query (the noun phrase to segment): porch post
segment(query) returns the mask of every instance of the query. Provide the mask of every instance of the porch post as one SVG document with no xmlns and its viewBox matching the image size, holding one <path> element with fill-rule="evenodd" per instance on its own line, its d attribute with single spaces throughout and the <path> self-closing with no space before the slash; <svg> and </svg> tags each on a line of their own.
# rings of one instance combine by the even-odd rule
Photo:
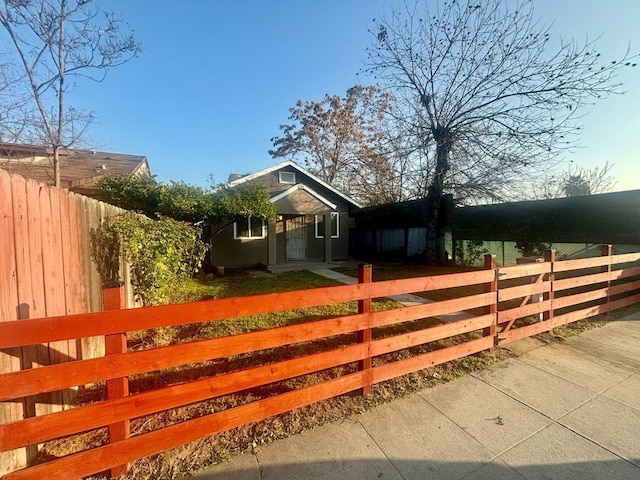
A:
<svg viewBox="0 0 640 480">
<path fill-rule="evenodd" d="M 277 253 L 276 244 L 276 218 L 274 217 L 268 219 L 267 232 L 267 266 L 276 266 L 276 251 Z"/>
<path fill-rule="evenodd" d="M 324 224 L 324 256 L 323 260 L 326 262 L 330 262 L 332 259 L 332 255 L 331 246 L 332 242 L 331 235 L 331 212 L 326 212 L 328 213 L 323 214 Z"/>
</svg>

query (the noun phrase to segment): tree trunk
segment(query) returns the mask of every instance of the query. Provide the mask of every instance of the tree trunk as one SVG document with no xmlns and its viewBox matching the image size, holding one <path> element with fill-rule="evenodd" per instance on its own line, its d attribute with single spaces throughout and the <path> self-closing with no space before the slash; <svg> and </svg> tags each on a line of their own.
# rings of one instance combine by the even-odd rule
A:
<svg viewBox="0 0 640 480">
<path fill-rule="evenodd" d="M 438 251 L 439 213 L 441 202 L 441 197 L 434 193 L 434 189 L 430 188 L 427 196 L 425 210 L 426 243 L 425 246 L 425 260 L 428 265 L 435 265 L 440 264 Z"/>
<path fill-rule="evenodd" d="M 58 145 L 54 145 L 53 150 L 53 159 L 54 181 L 54 185 L 57 187 L 61 187 L 60 172 L 59 149 L 60 148 Z"/>
<path fill-rule="evenodd" d="M 449 169 L 449 163 L 448 158 L 451 147 L 451 138 L 447 128 L 438 127 L 433 130 L 434 139 L 437 141 L 436 148 L 436 166 L 434 176 L 431 183 L 428 187 L 425 212 L 426 242 L 425 249 L 425 259 L 427 264 L 436 265 L 443 265 L 446 261 L 446 257 L 444 237 L 444 232 L 445 222 L 441 215 L 441 211 L 443 207 L 443 202 L 444 178 Z"/>
</svg>

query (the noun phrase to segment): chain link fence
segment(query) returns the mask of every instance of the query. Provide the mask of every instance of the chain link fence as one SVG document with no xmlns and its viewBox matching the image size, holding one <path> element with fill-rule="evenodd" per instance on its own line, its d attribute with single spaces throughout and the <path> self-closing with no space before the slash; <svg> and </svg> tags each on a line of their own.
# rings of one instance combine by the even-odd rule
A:
<svg viewBox="0 0 640 480">
<path fill-rule="evenodd" d="M 490 254 L 495 255 L 498 266 L 509 266 L 517 264 L 516 259 L 523 256 L 522 252 L 516 247 L 516 241 L 488 241 L 456 240 L 455 245 L 455 260 L 457 264 L 471 266 L 482 266 L 484 254 Z M 556 260 L 565 260 L 601 256 L 601 244 L 587 243 L 551 243 L 550 248 L 556 250 Z M 640 252 L 640 245 L 613 244 L 612 249 L 614 255 L 629 253 Z"/>
</svg>

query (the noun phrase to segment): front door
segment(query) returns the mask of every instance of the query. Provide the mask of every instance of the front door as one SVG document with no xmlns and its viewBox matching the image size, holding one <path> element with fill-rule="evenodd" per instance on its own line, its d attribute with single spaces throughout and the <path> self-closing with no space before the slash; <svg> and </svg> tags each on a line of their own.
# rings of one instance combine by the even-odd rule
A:
<svg viewBox="0 0 640 480">
<path fill-rule="evenodd" d="M 286 220 L 286 258 L 291 260 L 300 259 L 306 259 L 306 227 L 305 216 L 298 216 Z"/>
</svg>

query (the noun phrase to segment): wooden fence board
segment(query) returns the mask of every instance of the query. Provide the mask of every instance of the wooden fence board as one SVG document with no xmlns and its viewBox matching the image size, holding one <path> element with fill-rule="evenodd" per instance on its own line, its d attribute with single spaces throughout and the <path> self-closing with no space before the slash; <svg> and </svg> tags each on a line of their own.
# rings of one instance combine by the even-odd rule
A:
<svg viewBox="0 0 640 480">
<path fill-rule="evenodd" d="M 16 266 L 16 256 L 14 238 L 13 205 L 11 192 L 12 188 L 11 180 L 8 174 L 5 170 L 0 170 L 0 230 L 2 233 L 3 247 L 0 251 L 0 290 L 2 294 L 0 297 L 0 322 L 16 320 L 17 316 L 16 308 L 18 304 L 18 292 Z M 4 358 L 4 354 L 0 351 L 0 358 Z"/>
<path fill-rule="evenodd" d="M 66 311 L 64 288 L 64 274 L 62 264 L 62 248 L 59 227 L 60 223 L 59 200 L 56 189 L 39 188 L 40 226 L 42 250 L 42 262 L 45 308 L 47 316 L 58 315 L 64 315 Z M 64 340 L 45 344 L 48 351 L 48 360 L 50 364 L 60 363 L 68 360 L 68 342 Z M 49 413 L 61 411 L 63 403 L 62 391 L 55 391 L 48 395 L 46 404 L 41 406 L 41 410 Z"/>
<path fill-rule="evenodd" d="M 406 307 L 385 311 L 372 312 L 372 326 L 377 327 L 436 316 L 486 306 L 496 301 L 496 293 L 485 293 L 465 297 Z"/>
<path fill-rule="evenodd" d="M 12 307 L 16 310 L 18 319 L 29 319 L 32 309 L 33 300 L 29 243 L 29 225 L 26 195 L 26 181 L 21 177 L 12 177 L 13 220 L 14 234 L 15 255 L 16 277 L 17 275 L 18 302 Z"/>
<path fill-rule="evenodd" d="M 434 366 L 459 358 L 493 348 L 494 344 L 494 340 L 491 336 L 478 339 L 427 353 L 381 366 L 373 368 L 371 373 L 373 382 L 378 383 L 403 375 Z"/>
<path fill-rule="evenodd" d="M 58 315 L 67 315 L 64 272 L 63 251 L 63 239 L 68 242 L 68 238 L 63 237 L 60 203 L 60 195 L 61 193 L 59 189 L 41 189 L 41 206 L 48 204 L 50 210 L 49 219 L 43 221 L 43 225 L 46 225 L 46 232 L 50 239 L 49 246 L 45 249 L 43 244 L 43 252 L 47 250 L 52 255 L 48 261 L 43 258 L 43 262 L 49 263 L 50 273 L 44 276 L 47 311 L 47 316 Z"/>
<path fill-rule="evenodd" d="M 87 312 L 86 289 L 82 272 L 82 266 L 83 260 L 81 256 L 82 249 L 81 244 L 82 239 L 77 218 L 78 213 L 77 200 L 75 194 L 67 193 L 60 196 L 61 220 L 61 232 L 65 240 L 62 245 L 63 249 L 63 266 L 65 274 L 65 295 L 66 315 L 70 315 Z"/>
<path fill-rule="evenodd" d="M 11 180 L 8 174 L 5 170 L 0 170 L 0 230 L 2 233 L 3 247 L 0 251 L 0 290 L 2 294 L 0 297 L 0 322 L 15 321 L 18 317 L 17 307 L 18 305 L 18 285 L 16 267 L 16 248 L 14 240 L 15 230 L 13 218 L 13 211 L 14 207 L 11 194 L 12 186 Z M 0 352 L 0 358 L 4 362 L 7 358 L 3 352 Z M 12 365 L 13 361 L 10 361 L 8 365 Z"/>
<path fill-rule="evenodd" d="M 96 266 L 90 261 L 85 261 L 86 264 L 89 265 L 89 275 L 90 283 L 92 286 L 90 300 L 91 298 L 91 312 L 98 312 L 103 310 L 103 306 L 102 302 L 103 298 L 101 284 L 102 286 L 102 280 Z M 86 201 L 87 221 L 86 232 L 88 233 L 98 228 L 101 222 L 100 206 L 87 199 Z M 86 260 L 91 259 L 90 250 L 91 241 L 90 239 L 90 235 L 87 235 L 87 241 L 85 247 L 85 255 Z"/>
<path fill-rule="evenodd" d="M 640 253 L 632 253 L 628 254 L 623 254 L 610 257 L 608 256 L 580 259 L 559 261 L 554 264 L 554 272 L 560 272 L 584 269 L 608 265 L 609 263 L 616 264 L 634 262 L 640 260 Z"/>
<path fill-rule="evenodd" d="M 597 315 L 602 314 L 640 302 L 640 294 L 628 297 L 605 304 L 586 308 L 574 311 L 561 315 L 556 316 L 552 319 L 546 322 L 541 322 L 518 328 L 505 333 L 501 334 L 500 343 L 507 343 L 541 333 L 545 332 L 553 328 Z"/>
<path fill-rule="evenodd" d="M 109 312 L 99 312 L 70 316 L 43 318 L 26 322 L 18 329 L 9 325 L 0 325 L 0 348 L 38 343 L 42 340 L 51 341 L 102 335 L 208 321 L 221 320 L 243 316 L 317 306 L 332 303 L 341 303 L 365 298 L 368 291 L 361 285 L 345 285 L 305 291 L 274 293 L 237 298 L 231 298 L 172 305 L 149 307 L 149 310 L 131 309 Z"/>
<path fill-rule="evenodd" d="M 473 319 L 454 322 L 417 331 L 371 341 L 371 356 L 377 356 L 412 347 L 444 339 L 461 334 L 468 333 L 480 330 L 493 324 L 494 320 L 493 315 L 484 315 Z"/>
<path fill-rule="evenodd" d="M 611 257 L 605 256 L 597 257 L 569 260 L 559 261 L 554 264 L 554 272 L 561 272 L 591 268 L 609 265 L 611 261 Z"/>
<path fill-rule="evenodd" d="M 73 237 L 77 234 L 77 223 L 71 221 L 72 214 L 70 210 L 71 194 L 65 192 L 59 195 L 58 203 L 60 212 L 60 237 L 65 240 L 61 242 L 61 247 L 64 294 L 65 298 L 65 314 L 68 315 L 85 311 L 82 307 L 82 299 L 79 293 L 78 285 L 82 284 L 83 280 L 79 274 L 78 267 L 79 263 L 76 259 L 79 244 L 78 239 Z M 77 360 L 77 356 L 76 339 L 67 340 L 67 352 L 70 361 Z"/>
<path fill-rule="evenodd" d="M 553 305 L 555 310 L 588 302 L 607 298 L 610 292 L 610 287 L 607 287 L 586 292 L 563 297 L 555 297 Z"/>
<path fill-rule="evenodd" d="M 33 301 L 30 306 L 28 318 L 46 317 L 46 300 L 44 284 L 44 276 L 42 231 L 39 196 L 40 185 L 33 180 L 26 180 L 26 186 L 28 221 L 28 234 L 29 256 L 27 260 L 30 265 Z M 49 365 L 50 361 L 48 343 L 35 346 L 35 363 L 31 364 L 31 368 Z M 37 403 L 35 414 L 48 414 L 47 404 Z"/>
<path fill-rule="evenodd" d="M 6 171 L 0 169 L 0 231 L 2 235 L 3 247 L 0 251 L 0 323 L 17 321 L 18 317 L 18 284 L 16 266 L 16 249 L 14 233 L 12 186 L 11 178 Z M 0 452 L 0 474 L 12 470 L 24 467 L 27 463 L 26 449 Z M 18 348 L 0 350 L 0 373 L 19 371 L 21 367 L 22 349 Z M 16 422 L 24 417 L 24 406 L 22 400 L 14 402 L 1 402 L 0 407 L 0 423 Z"/>
<path fill-rule="evenodd" d="M 559 291 L 574 288 L 581 287 L 617 280 L 633 277 L 640 274 L 640 269 L 639 267 L 621 270 L 613 270 L 613 271 L 575 277 L 567 278 L 554 281 L 554 290 Z"/>
<path fill-rule="evenodd" d="M 45 315 L 43 302 L 36 303 L 38 298 L 34 292 L 34 284 L 38 284 L 33 279 L 31 261 L 31 243 L 29 239 L 29 212 L 27 190 L 27 183 L 24 178 L 13 176 L 11 180 L 11 192 L 13 203 L 14 237 L 16 274 L 17 278 L 18 299 L 15 305 L 17 320 L 31 319 L 33 315 Z M 32 368 L 37 365 L 37 345 L 21 347 L 20 369 Z M 25 398 L 22 407 L 22 417 L 36 416 L 36 403 L 34 398 Z M 36 448 L 22 452 L 23 458 L 30 459 L 38 453 Z M 17 322 L 11 322 L 18 331 L 20 326 Z M 34 275 L 42 275 L 37 270 Z M 7 468 L 15 468 L 14 465 Z"/>
<path fill-rule="evenodd" d="M 485 283 L 493 280 L 495 274 L 491 271 L 477 271 L 443 275 L 438 275 L 426 277 L 420 277 L 405 279 L 382 281 L 371 284 L 371 296 L 375 298 L 401 294 L 422 292 Z"/>
<path fill-rule="evenodd" d="M 500 281 L 543 274 L 549 273 L 551 268 L 549 263 L 534 263 L 530 264 L 526 264 L 504 267 L 499 268 L 500 275 L 499 279 Z"/>
<path fill-rule="evenodd" d="M 498 301 L 500 302 L 523 297 L 549 292 L 551 287 L 550 282 L 540 282 L 538 283 L 534 283 L 513 287 L 506 288 L 498 290 Z"/>
<path fill-rule="evenodd" d="M 60 240 L 59 254 L 60 258 L 59 268 L 62 274 L 61 283 L 64 294 L 64 306 L 66 315 L 85 311 L 80 308 L 78 296 L 74 292 L 77 285 L 81 284 L 82 280 L 73 266 L 78 263 L 73 261 L 74 257 L 77 253 L 78 241 L 72 237 L 70 211 L 70 193 L 61 191 L 57 189 L 51 189 L 52 194 L 52 210 L 57 209 L 59 213 L 57 235 Z M 64 351 L 66 355 L 65 361 L 72 361 L 77 360 L 77 351 L 76 338 L 64 341 L 59 341 L 65 343 Z M 78 390 L 63 390 L 63 407 L 73 404 Z"/>
<path fill-rule="evenodd" d="M 640 261 L 640 251 L 635 253 L 621 254 L 611 257 L 612 259 L 612 264 L 616 264 L 636 262 Z"/>
<path fill-rule="evenodd" d="M 29 306 L 29 313 L 27 318 L 33 318 L 46 317 L 46 308 L 44 290 L 44 284 L 42 246 L 41 217 L 40 213 L 39 196 L 40 185 L 33 180 L 26 180 L 26 199 L 28 226 L 28 237 L 25 239 L 29 249 L 27 261 L 30 267 L 32 301 Z M 45 362 L 44 364 L 48 364 L 48 357 Z"/>
<path fill-rule="evenodd" d="M 609 302 L 609 310 L 611 311 L 635 304 L 640 302 L 640 294 L 627 297 L 617 300 Z"/>
<path fill-rule="evenodd" d="M 609 294 L 612 296 L 624 293 L 627 293 L 634 290 L 640 290 L 640 280 L 630 282 L 617 285 L 612 285 L 609 289 Z"/>
<path fill-rule="evenodd" d="M 545 312 L 550 309 L 552 303 L 548 300 L 544 300 L 544 301 L 527 304 L 519 307 L 501 311 L 498 312 L 498 324 L 506 323 L 521 318 Z"/>
</svg>

